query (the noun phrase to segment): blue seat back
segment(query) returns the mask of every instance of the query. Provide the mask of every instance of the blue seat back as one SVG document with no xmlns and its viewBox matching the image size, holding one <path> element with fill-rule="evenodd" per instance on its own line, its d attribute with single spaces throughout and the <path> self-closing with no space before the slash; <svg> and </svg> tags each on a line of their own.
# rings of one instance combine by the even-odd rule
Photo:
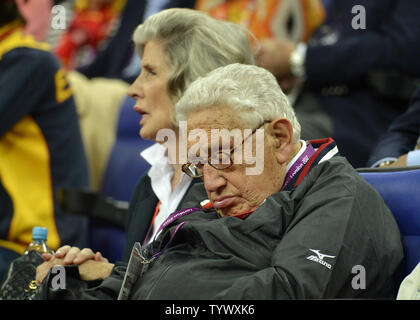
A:
<svg viewBox="0 0 420 320">
<path fill-rule="evenodd" d="M 129 201 L 132 193 L 136 184 L 140 178 L 150 167 L 148 163 L 140 156 L 140 152 L 154 143 L 154 142 L 142 139 L 139 135 L 139 131 L 140 127 L 139 123 L 140 117 L 133 109 L 135 101 L 128 96 L 124 101 L 121 108 L 119 116 L 115 143 L 110 153 L 109 159 L 102 179 L 101 194 L 120 201 Z M 100 223 L 96 221 L 91 221 L 90 244 L 92 250 L 99 251 L 112 262 L 118 261 L 121 258 L 125 244 L 125 232 L 119 228 Z"/>
<path fill-rule="evenodd" d="M 392 171 L 362 172 L 358 172 L 362 177 L 378 191 L 392 212 L 396 220 L 402 235 L 405 254 L 405 260 L 402 272 L 404 276 L 410 273 L 420 261 L 420 168 L 412 170 Z"/>
<path fill-rule="evenodd" d="M 132 192 L 139 179 L 150 167 L 148 163 L 140 156 L 140 152 L 154 143 L 153 141 L 143 140 L 139 135 L 140 124 L 139 126 L 140 116 L 132 109 L 135 102 L 132 98 L 127 97 L 124 101 L 120 111 L 117 128 L 116 140 L 109 157 L 108 163 L 103 176 L 101 189 L 101 193 L 105 195 L 121 201 L 129 201 Z"/>
</svg>

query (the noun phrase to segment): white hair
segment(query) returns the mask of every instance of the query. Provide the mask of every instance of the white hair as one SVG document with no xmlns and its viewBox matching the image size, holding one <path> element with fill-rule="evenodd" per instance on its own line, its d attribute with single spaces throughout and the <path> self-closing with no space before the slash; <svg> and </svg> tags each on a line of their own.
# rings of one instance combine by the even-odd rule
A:
<svg viewBox="0 0 420 320">
<path fill-rule="evenodd" d="M 260 125 L 265 121 L 271 121 L 280 118 L 285 118 L 291 122 L 293 129 L 293 142 L 296 143 L 300 138 L 300 133 L 301 127 L 297 119 L 294 111 L 274 76 L 268 70 L 255 66 L 236 63 L 215 69 L 205 76 L 197 79 L 188 87 L 184 94 L 175 106 L 176 118 L 176 122 L 186 120 L 188 114 L 198 108 L 202 108 L 216 106 L 225 106 L 234 109 L 244 126 L 251 128 L 255 128 Z"/>
</svg>

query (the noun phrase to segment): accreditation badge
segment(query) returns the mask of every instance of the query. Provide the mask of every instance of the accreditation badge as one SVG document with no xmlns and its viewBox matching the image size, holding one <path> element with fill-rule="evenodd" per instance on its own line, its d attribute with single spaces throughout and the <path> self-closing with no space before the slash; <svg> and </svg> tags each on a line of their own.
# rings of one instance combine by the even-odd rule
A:
<svg viewBox="0 0 420 320">
<path fill-rule="evenodd" d="M 124 278 L 121 288 L 119 293 L 118 300 L 127 300 L 130 294 L 132 287 L 142 275 L 145 265 L 151 261 L 145 258 L 144 250 L 139 242 L 135 242 L 130 257 Z"/>
</svg>

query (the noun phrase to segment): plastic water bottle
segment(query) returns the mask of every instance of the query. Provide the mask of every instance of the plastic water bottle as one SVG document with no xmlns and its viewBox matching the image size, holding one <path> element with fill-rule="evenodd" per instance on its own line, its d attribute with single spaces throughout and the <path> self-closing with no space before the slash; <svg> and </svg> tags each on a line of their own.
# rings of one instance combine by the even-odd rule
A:
<svg viewBox="0 0 420 320">
<path fill-rule="evenodd" d="M 53 250 L 52 250 L 47 246 L 46 242 L 47 240 L 48 230 L 47 228 L 39 227 L 34 227 L 32 233 L 32 241 L 28 246 L 25 251 L 24 254 L 28 254 L 30 250 L 31 251 L 36 251 L 42 253 L 49 253 L 53 254 Z"/>
</svg>

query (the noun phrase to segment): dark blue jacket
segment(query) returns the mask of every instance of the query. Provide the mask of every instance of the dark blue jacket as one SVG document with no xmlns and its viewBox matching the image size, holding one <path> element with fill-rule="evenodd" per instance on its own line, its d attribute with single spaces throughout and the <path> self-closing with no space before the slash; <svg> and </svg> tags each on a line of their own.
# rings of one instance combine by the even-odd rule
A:
<svg viewBox="0 0 420 320">
<path fill-rule="evenodd" d="M 325 22 L 314 35 L 308 47 L 305 65 L 307 74 L 306 89 L 315 94 L 319 103 L 333 119 L 335 130 L 335 139 L 343 155 L 356 167 L 364 166 L 374 146 L 393 120 L 407 108 L 408 100 L 390 97 L 377 92 L 366 82 L 369 76 L 378 71 L 396 72 L 405 76 L 420 76 L 420 63 L 418 59 L 420 55 L 420 7 L 417 0 L 341 0 L 331 2 Z M 366 29 L 352 29 L 352 20 L 356 15 L 351 11 L 354 5 L 363 5 L 366 9 Z M 388 90 L 391 95 L 392 90 Z"/>
</svg>

